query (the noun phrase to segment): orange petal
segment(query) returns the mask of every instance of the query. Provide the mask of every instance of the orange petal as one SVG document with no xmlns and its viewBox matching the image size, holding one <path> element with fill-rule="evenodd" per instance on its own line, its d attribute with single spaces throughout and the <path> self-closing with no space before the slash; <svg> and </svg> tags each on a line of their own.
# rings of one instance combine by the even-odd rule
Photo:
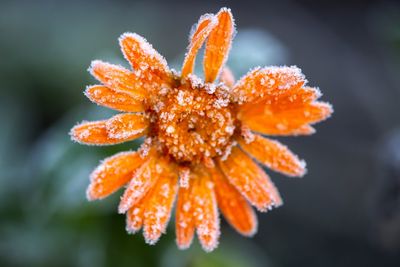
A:
<svg viewBox="0 0 400 267">
<path fill-rule="evenodd" d="M 91 173 L 90 178 L 91 182 L 87 190 L 87 198 L 90 200 L 102 199 L 108 196 L 117 190 L 128 182 L 133 177 L 134 171 L 142 165 L 146 160 L 140 156 L 138 152 L 122 152 L 106 159 Z"/>
<path fill-rule="evenodd" d="M 190 187 L 179 187 L 178 197 L 177 201 L 176 212 L 176 220 L 175 224 L 176 232 L 176 242 L 179 249 L 185 249 L 189 248 L 192 242 L 194 234 L 195 229 L 195 225 L 193 216 L 194 210 L 194 201 L 192 193 L 193 189 L 193 185 L 191 182 Z"/>
<path fill-rule="evenodd" d="M 146 96 L 146 91 L 144 90 L 142 81 L 134 74 L 130 71 L 120 66 L 115 65 L 107 63 L 97 60 L 93 61 L 89 70 L 90 72 L 95 78 L 108 87 L 116 91 L 126 93 L 138 100 L 143 100 Z"/>
<path fill-rule="evenodd" d="M 220 159 L 218 161 L 220 167 L 232 185 L 234 185 L 238 191 L 242 193 L 252 205 L 256 206 L 259 211 L 266 211 L 272 207 L 281 205 L 282 201 L 276 188 L 267 175 L 256 163 L 237 147 L 234 147 L 231 152 L 228 158 L 224 161 Z"/>
<path fill-rule="evenodd" d="M 294 87 L 286 90 L 276 91 L 271 91 L 265 94 L 259 96 L 257 100 L 245 103 L 240 106 L 240 111 L 244 112 L 248 109 L 252 109 L 256 104 L 260 107 L 264 106 L 268 106 L 268 110 L 275 113 L 286 110 L 291 109 L 300 108 L 308 104 L 314 103 L 321 95 L 320 91 L 316 88 L 306 87 Z"/>
<path fill-rule="evenodd" d="M 180 166 L 178 167 L 179 179 L 179 186 L 182 187 L 189 187 L 190 173 L 190 168 L 186 166 Z"/>
<path fill-rule="evenodd" d="M 144 213 L 145 207 L 144 203 L 146 203 L 146 201 L 150 194 L 148 194 L 144 197 L 129 209 L 126 214 L 126 231 L 131 234 L 133 234 L 139 231 L 142 227 L 144 219 Z"/>
<path fill-rule="evenodd" d="M 212 82 L 216 79 L 219 74 L 221 69 L 225 63 L 228 55 L 235 30 L 234 21 L 230 9 L 222 8 L 216 16 L 218 19 L 218 23 L 211 32 L 206 45 L 203 65 L 204 63 L 205 82 Z"/>
<path fill-rule="evenodd" d="M 232 88 L 234 86 L 235 80 L 234 76 L 232 72 L 229 67 L 224 67 L 221 72 L 220 79 L 220 81 L 224 83 L 224 84 L 230 88 Z"/>
<path fill-rule="evenodd" d="M 153 187 L 155 183 L 160 177 L 159 168 L 160 170 L 160 163 L 156 161 L 160 160 L 154 155 L 150 155 L 148 160 L 138 169 L 133 177 L 129 183 L 121 199 L 119 206 L 119 213 L 124 213 L 139 202 L 149 191 Z"/>
<path fill-rule="evenodd" d="M 194 210 L 193 214 L 197 231 L 197 235 L 202 246 L 205 251 L 209 252 L 213 250 L 217 247 L 220 234 L 220 224 L 215 193 L 214 190 L 214 184 L 208 172 L 203 168 L 199 169 L 192 172 L 193 182 L 193 190 L 192 188 Z"/>
<path fill-rule="evenodd" d="M 176 195 L 178 187 L 178 179 L 176 171 L 172 167 L 168 166 L 168 162 L 160 160 L 158 163 L 160 167 L 160 179 L 156 183 L 152 190 L 151 195 L 145 202 L 146 208 L 144 214 L 144 235 L 145 239 L 148 244 L 155 244 L 158 240 L 162 233 L 165 233 L 168 222 L 170 218 L 172 208 Z"/>
<path fill-rule="evenodd" d="M 159 82 L 160 79 L 167 81 L 170 77 L 171 73 L 169 69 L 166 61 L 145 39 L 139 35 L 134 33 L 124 33 L 119 39 L 120 45 L 123 53 L 125 57 L 130 63 L 137 76 L 145 79 L 151 82 Z"/>
<path fill-rule="evenodd" d="M 218 205 L 221 211 L 225 218 L 230 224 L 230 225 L 240 233 L 246 236 L 250 236 L 254 235 L 257 230 L 257 218 L 255 212 L 249 204 L 243 197 L 236 189 L 235 187 L 231 185 L 222 172 L 216 167 L 209 169 L 215 184 L 215 188 L 217 199 Z"/>
<path fill-rule="evenodd" d="M 239 140 L 240 145 L 245 151 L 251 155 L 261 163 L 266 165 L 269 168 L 278 172 L 291 176 L 303 176 L 306 171 L 305 161 L 301 160 L 286 147 L 279 142 L 265 138 L 259 135 L 254 135 L 254 140 L 248 143 L 243 140 Z"/>
<path fill-rule="evenodd" d="M 123 139 L 117 139 L 109 137 L 106 127 L 107 120 L 102 120 L 104 121 L 83 122 L 73 127 L 70 132 L 71 137 L 73 141 L 89 145 L 108 145 L 120 143 L 127 141 Z"/>
<path fill-rule="evenodd" d="M 305 78 L 300 69 L 294 66 L 289 67 L 277 67 L 257 68 L 251 71 L 240 79 L 233 88 L 232 93 L 236 101 L 240 103 L 253 102 L 261 98 L 269 96 L 275 96 L 285 92 L 287 90 L 293 88 L 299 88 L 306 83 Z"/>
<path fill-rule="evenodd" d="M 214 27 L 217 23 L 217 20 L 215 16 L 211 14 L 206 14 L 201 16 L 190 38 L 190 42 L 187 54 L 186 54 L 182 69 L 181 76 L 183 78 L 189 74 L 193 72 L 196 56 L 200 48 Z"/>
<path fill-rule="evenodd" d="M 79 124 L 72 128 L 70 134 L 73 140 L 80 143 L 91 145 L 107 145 L 120 143 L 132 140 L 142 136 L 147 133 L 147 128 L 149 123 L 147 118 L 141 114 L 133 114 L 127 113 L 117 115 L 108 120 L 85 122 Z"/>
<path fill-rule="evenodd" d="M 277 110 L 275 107 L 268 104 L 268 100 L 253 104 L 251 108 L 248 104 L 246 109 L 239 110 L 238 117 L 244 125 L 248 126 L 251 130 L 270 135 L 289 135 L 310 134 L 314 133 L 314 129 L 307 125 L 316 123 L 326 119 L 332 114 L 333 110 L 330 104 L 322 102 L 313 102 L 286 108 L 283 110 L 279 108 Z"/>
<path fill-rule="evenodd" d="M 107 87 L 100 85 L 89 86 L 85 91 L 85 95 L 93 102 L 99 105 L 120 111 L 131 112 L 139 112 L 144 111 L 143 103 L 130 96 L 129 94 L 115 91 Z"/>
<path fill-rule="evenodd" d="M 106 126 L 109 137 L 117 139 L 131 140 L 142 136 L 145 134 L 149 125 L 149 121 L 145 115 L 142 114 L 125 113 L 119 114 L 113 117 L 107 121 Z"/>
</svg>

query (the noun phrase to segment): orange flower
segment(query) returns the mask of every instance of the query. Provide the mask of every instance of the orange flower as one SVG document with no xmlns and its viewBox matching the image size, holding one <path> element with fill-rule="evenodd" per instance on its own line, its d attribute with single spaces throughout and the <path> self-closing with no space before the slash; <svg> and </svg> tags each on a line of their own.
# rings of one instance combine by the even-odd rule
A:
<svg viewBox="0 0 400 267">
<path fill-rule="evenodd" d="M 318 89 L 306 86 L 306 80 L 298 67 L 273 67 L 255 68 L 235 83 L 232 73 L 224 66 L 236 30 L 230 9 L 222 8 L 216 15 L 206 14 L 200 18 L 191 35 L 187 54 L 180 74 L 168 68 L 166 61 L 144 38 L 136 34 L 125 33 L 119 39 L 122 52 L 131 65 L 132 70 L 100 61 L 93 61 L 89 71 L 102 84 L 88 87 L 85 92 L 86 96 L 97 104 L 123 112 L 107 120 L 80 123 L 71 130 L 72 139 L 83 144 L 96 145 L 110 145 L 128 141 L 145 136 L 145 140 L 138 152 L 123 152 L 105 160 L 93 171 L 87 194 L 89 200 L 103 199 L 125 185 L 126 187 L 119 206 L 119 213 L 127 213 L 127 231 L 133 233 L 142 229 L 147 243 L 154 244 L 165 231 L 176 197 L 176 240 L 179 248 L 189 248 L 196 230 L 201 245 L 208 252 L 217 247 L 220 232 L 218 207 L 231 226 L 243 235 L 252 236 L 257 230 L 257 219 L 251 205 L 263 212 L 282 204 L 281 197 L 269 177 L 251 157 L 272 170 L 291 176 L 304 176 L 305 164 L 285 146 L 261 135 L 311 135 L 314 131 L 313 124 L 329 117 L 333 111 L 331 105 L 316 100 L 321 96 Z M 204 57 L 204 82 L 193 73 L 196 55 L 206 41 Z"/>
</svg>

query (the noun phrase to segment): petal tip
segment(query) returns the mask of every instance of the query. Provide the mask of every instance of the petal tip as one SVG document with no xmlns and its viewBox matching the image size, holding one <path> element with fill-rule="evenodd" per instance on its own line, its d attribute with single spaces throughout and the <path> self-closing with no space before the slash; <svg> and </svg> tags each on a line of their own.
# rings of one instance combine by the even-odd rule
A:
<svg viewBox="0 0 400 267">
<path fill-rule="evenodd" d="M 153 237 L 148 235 L 149 234 L 146 234 L 145 230 L 143 234 L 144 235 L 145 243 L 147 243 L 149 245 L 155 245 L 159 240 L 160 236 Z"/>
<path fill-rule="evenodd" d="M 136 40 L 143 41 L 147 42 L 147 40 L 143 37 L 136 33 L 128 32 L 124 32 L 126 33 L 121 34 L 119 38 L 118 39 L 119 43 L 122 48 L 123 44 L 123 41 L 127 39 L 128 38 L 130 38 Z"/>
<path fill-rule="evenodd" d="M 125 214 L 129 209 L 130 207 L 131 206 L 122 201 L 122 198 L 121 201 L 118 207 L 118 213 L 121 214 Z"/>
<path fill-rule="evenodd" d="M 99 199 L 100 198 L 96 197 L 95 193 L 94 195 L 92 184 L 91 186 L 90 184 L 86 190 L 86 197 L 88 201 L 94 201 Z"/>
<path fill-rule="evenodd" d="M 126 225 L 125 229 L 127 233 L 132 235 L 137 233 L 137 231 L 138 233 L 140 229 L 135 228 L 128 225 Z"/>
</svg>

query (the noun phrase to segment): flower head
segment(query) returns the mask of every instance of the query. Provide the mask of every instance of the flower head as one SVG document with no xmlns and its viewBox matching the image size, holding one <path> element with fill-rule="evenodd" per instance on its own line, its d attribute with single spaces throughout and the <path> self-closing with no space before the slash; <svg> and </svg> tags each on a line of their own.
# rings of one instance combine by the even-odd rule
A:
<svg viewBox="0 0 400 267">
<path fill-rule="evenodd" d="M 234 21 L 230 9 L 223 8 L 216 14 L 201 15 L 190 36 L 190 42 L 181 73 L 177 73 L 169 68 L 165 59 L 142 37 L 136 34 L 125 33 L 119 39 L 122 52 L 131 65 L 132 70 L 100 61 L 93 61 L 89 71 L 102 84 L 88 87 L 84 93 L 94 103 L 123 112 L 109 119 L 78 124 L 71 131 L 72 139 L 83 144 L 96 145 L 110 145 L 128 141 L 141 137 L 147 137 L 138 151 L 122 152 L 105 160 L 93 171 L 87 194 L 89 200 L 103 199 L 125 185 L 126 189 L 120 201 L 119 212 L 126 214 L 128 232 L 135 233 L 142 228 L 147 243 L 154 244 L 165 231 L 176 197 L 176 240 L 179 248 L 189 248 L 196 230 L 201 245 L 207 252 L 217 247 L 220 233 L 219 209 L 230 224 L 241 234 L 251 236 L 256 232 L 257 219 L 251 205 L 263 212 L 282 204 L 281 197 L 269 177 L 253 159 L 273 170 L 291 176 L 304 176 L 305 164 L 285 146 L 262 135 L 309 135 L 315 132 L 311 125 L 332 115 L 332 108 L 329 104 L 317 101 L 321 94 L 318 89 L 306 86 L 307 82 L 298 67 L 275 67 L 255 68 L 236 82 L 232 74 L 225 64 L 235 31 Z M 196 55 L 204 43 L 204 81 L 193 74 Z"/>
</svg>

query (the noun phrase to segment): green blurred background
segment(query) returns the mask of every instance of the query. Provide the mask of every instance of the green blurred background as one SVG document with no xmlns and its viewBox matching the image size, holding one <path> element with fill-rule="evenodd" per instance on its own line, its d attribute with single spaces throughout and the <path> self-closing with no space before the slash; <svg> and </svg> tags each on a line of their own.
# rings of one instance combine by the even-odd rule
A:
<svg viewBox="0 0 400 267">
<path fill-rule="evenodd" d="M 400 266 L 400 9 L 398 1 L 141 1 L 14 1 L 0 0 L 0 266 L 147 266 L 196 267 L 221 266 L 238 267 L 251 266 Z M 284 198 L 285 206 L 264 214 L 259 214 L 259 232 L 253 239 L 243 238 L 223 222 L 220 246 L 214 253 L 203 253 L 196 241 L 189 251 L 180 251 L 175 247 L 173 223 L 157 245 L 148 247 L 140 234 L 128 235 L 125 231 L 125 218 L 116 211 L 119 194 L 100 202 L 87 202 L 85 196 L 89 173 L 101 159 L 121 150 L 137 148 L 138 142 L 110 147 L 86 147 L 70 142 L 68 131 L 77 121 L 110 117 L 111 112 L 92 103 L 82 95 L 86 85 L 96 83 L 86 70 L 92 59 L 100 59 L 125 65 L 117 43 L 118 36 L 127 31 L 139 33 L 148 39 L 167 59 L 172 66 L 179 69 L 186 48 L 189 30 L 201 14 L 218 11 L 221 6 L 230 6 L 236 19 L 238 30 L 228 63 L 238 77 L 257 65 L 298 65 L 306 75 L 312 86 L 319 86 L 324 94 L 322 99 L 331 102 L 336 110 L 333 118 L 317 126 L 317 134 L 310 137 L 280 138 L 308 162 L 309 172 L 303 179 L 290 179 L 269 171 Z"/>
</svg>

